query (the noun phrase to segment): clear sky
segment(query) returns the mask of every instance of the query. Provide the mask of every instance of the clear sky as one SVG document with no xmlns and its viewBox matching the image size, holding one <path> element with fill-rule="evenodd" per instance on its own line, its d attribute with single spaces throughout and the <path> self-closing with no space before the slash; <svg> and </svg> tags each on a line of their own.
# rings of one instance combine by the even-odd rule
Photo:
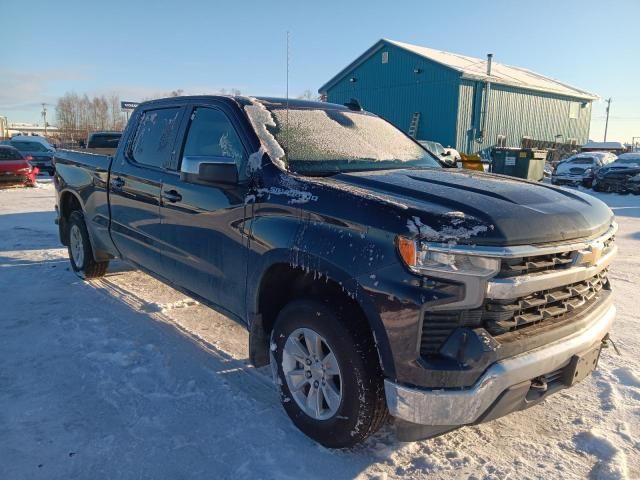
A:
<svg viewBox="0 0 640 480">
<path fill-rule="evenodd" d="M 7 1 L 0 6 L 3 42 L 0 69 L 0 115 L 6 115 L 10 122 L 39 122 L 40 102 L 55 104 L 56 98 L 68 91 L 93 94 L 119 93 L 122 99 L 134 101 L 178 89 L 191 93 L 212 93 L 222 89 L 238 88 L 246 95 L 285 95 L 286 30 L 291 34 L 290 94 L 295 97 L 307 89 L 314 91 L 376 41 L 383 37 L 477 57 L 493 52 L 496 61 L 530 69 L 594 93 L 603 98 L 595 103 L 590 138 L 602 141 L 604 130 L 604 98 L 613 97 L 608 140 L 629 141 L 640 132 L 640 0 L 466 1 L 459 0 L 391 1 L 218 1 L 158 0 L 149 2 L 113 0 L 107 2 L 51 0 L 31 0 L 27 2 Z"/>
</svg>

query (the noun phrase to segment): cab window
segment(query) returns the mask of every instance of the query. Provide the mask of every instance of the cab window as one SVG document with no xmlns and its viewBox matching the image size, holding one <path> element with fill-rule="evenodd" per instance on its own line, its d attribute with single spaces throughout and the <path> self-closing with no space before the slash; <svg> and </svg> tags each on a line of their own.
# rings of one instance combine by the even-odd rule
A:
<svg viewBox="0 0 640 480">
<path fill-rule="evenodd" d="M 242 177 L 243 167 L 245 159 L 245 150 L 238 135 L 230 121 L 222 111 L 215 108 L 199 107 L 193 111 L 184 145 L 182 157 L 211 157 L 226 158 L 235 162 L 240 176 Z"/>
</svg>

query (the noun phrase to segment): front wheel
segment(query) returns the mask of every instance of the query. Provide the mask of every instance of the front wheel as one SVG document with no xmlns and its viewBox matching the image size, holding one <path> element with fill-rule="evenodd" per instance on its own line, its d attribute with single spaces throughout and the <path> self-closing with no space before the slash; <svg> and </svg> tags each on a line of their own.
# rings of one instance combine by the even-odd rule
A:
<svg viewBox="0 0 640 480">
<path fill-rule="evenodd" d="M 296 426 L 307 435 L 328 448 L 341 448 L 353 446 L 366 438 L 381 427 L 388 415 L 384 395 L 383 380 L 374 345 L 364 327 L 347 324 L 352 318 L 342 318 L 332 309 L 320 302 L 313 300 L 295 300 L 287 305 L 280 313 L 272 332 L 272 368 L 281 392 L 281 401 L 286 412 Z"/>
<path fill-rule="evenodd" d="M 100 277 L 104 275 L 108 266 L 109 261 L 99 262 L 95 261 L 84 219 L 82 212 L 76 210 L 69 215 L 67 236 L 68 240 L 68 253 L 73 271 L 81 277 L 87 279 Z"/>
</svg>

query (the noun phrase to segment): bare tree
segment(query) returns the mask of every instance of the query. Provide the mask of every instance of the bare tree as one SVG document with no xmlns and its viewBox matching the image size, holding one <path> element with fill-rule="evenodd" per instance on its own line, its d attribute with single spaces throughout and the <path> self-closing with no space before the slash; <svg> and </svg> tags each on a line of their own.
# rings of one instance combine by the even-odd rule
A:
<svg viewBox="0 0 640 480">
<path fill-rule="evenodd" d="M 313 94 L 311 90 L 307 89 L 303 92 L 303 93 L 296 97 L 299 99 L 310 100 L 316 100 L 316 101 L 320 100 L 320 96 Z"/>
<path fill-rule="evenodd" d="M 99 130 L 122 130 L 124 126 L 123 116 L 120 107 L 120 100 L 117 95 L 113 95 L 108 99 L 104 96 L 90 98 L 86 93 L 80 96 L 74 92 L 68 92 L 58 99 L 56 106 L 56 118 L 62 144 L 74 145 L 79 140 L 86 138 L 89 132 Z"/>
</svg>

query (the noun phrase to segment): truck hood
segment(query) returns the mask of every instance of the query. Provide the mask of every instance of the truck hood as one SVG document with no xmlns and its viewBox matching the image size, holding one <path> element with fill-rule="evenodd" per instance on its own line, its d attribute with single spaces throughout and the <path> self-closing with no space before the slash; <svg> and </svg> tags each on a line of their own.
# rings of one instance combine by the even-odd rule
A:
<svg viewBox="0 0 640 480">
<path fill-rule="evenodd" d="M 401 217 L 409 233 L 432 241 L 453 242 L 467 244 L 505 246 L 559 242 L 596 236 L 606 232 L 613 220 L 613 213 L 603 202 L 589 195 L 540 183 L 534 183 L 503 176 L 468 171 L 437 169 L 404 169 L 370 172 L 343 173 L 326 179 L 340 189 L 351 188 L 365 189 L 382 201 L 396 205 L 405 210 L 405 216 Z"/>
</svg>

